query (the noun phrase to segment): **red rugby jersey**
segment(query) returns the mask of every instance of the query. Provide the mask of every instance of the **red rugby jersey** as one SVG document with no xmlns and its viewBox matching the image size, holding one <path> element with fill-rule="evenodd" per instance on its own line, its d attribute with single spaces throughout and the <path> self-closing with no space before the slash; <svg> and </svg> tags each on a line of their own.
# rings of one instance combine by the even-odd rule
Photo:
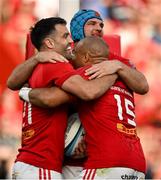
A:
<svg viewBox="0 0 161 180">
<path fill-rule="evenodd" d="M 24 103 L 23 121 L 22 130 L 22 146 L 19 150 L 19 153 L 17 157 L 16 161 L 20 161 L 39 167 L 56 171 L 61 172 L 62 165 L 64 152 L 64 136 L 66 128 L 67 122 L 67 108 L 65 105 L 57 107 L 52 109 L 48 108 L 40 108 L 30 104 L 31 103 Z M 31 88 L 50 87 L 54 85 L 56 81 L 60 79 L 67 78 L 68 76 L 67 74 L 74 71 L 73 67 L 68 63 L 58 63 L 54 64 L 50 63 L 46 63 L 44 64 L 39 64 L 35 69 L 29 81 L 30 86 Z"/>
<path fill-rule="evenodd" d="M 135 109 L 133 93 L 119 78 L 114 85 L 104 95 L 97 99 L 89 102 L 81 101 L 79 107 L 79 115 L 86 133 L 87 151 L 88 158 L 85 164 L 84 168 L 100 168 L 121 167 L 125 167 L 132 168 L 141 172 L 145 172 L 145 160 L 140 141 L 136 134 L 136 129 L 135 114 L 134 109 Z M 88 78 L 84 74 L 84 72 L 87 67 L 77 69 L 77 74 L 79 74 L 86 79 Z M 124 63 L 128 64 L 128 60 L 122 58 L 122 62 L 124 59 Z M 116 55 L 112 57 L 117 57 Z"/>
</svg>

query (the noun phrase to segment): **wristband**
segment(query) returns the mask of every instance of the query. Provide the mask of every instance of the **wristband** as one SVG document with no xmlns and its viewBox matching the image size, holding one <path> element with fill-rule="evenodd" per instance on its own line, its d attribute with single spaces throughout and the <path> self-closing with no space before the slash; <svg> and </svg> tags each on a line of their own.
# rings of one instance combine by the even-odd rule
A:
<svg viewBox="0 0 161 180">
<path fill-rule="evenodd" d="M 29 93 L 32 89 L 33 88 L 24 87 L 20 89 L 19 93 L 19 97 L 23 99 L 24 101 L 29 102 L 30 102 L 29 97 Z"/>
</svg>

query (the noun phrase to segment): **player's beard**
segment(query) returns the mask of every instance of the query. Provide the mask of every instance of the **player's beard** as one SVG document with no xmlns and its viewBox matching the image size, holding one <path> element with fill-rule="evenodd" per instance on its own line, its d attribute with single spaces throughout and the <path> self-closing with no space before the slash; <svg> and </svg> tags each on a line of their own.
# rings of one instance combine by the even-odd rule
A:
<svg viewBox="0 0 161 180">
<path fill-rule="evenodd" d="M 75 58 L 73 57 L 75 57 L 73 53 L 68 54 L 70 53 L 66 54 L 65 58 L 66 56 L 66 59 L 70 60 Z"/>
<path fill-rule="evenodd" d="M 75 55 L 73 53 L 72 48 L 71 50 L 67 50 L 65 53 L 65 58 L 69 60 L 76 58 L 75 57 Z"/>
<path fill-rule="evenodd" d="M 102 39 L 103 35 L 103 32 L 101 31 L 93 31 L 91 35 L 97 37 L 101 37 Z"/>
</svg>

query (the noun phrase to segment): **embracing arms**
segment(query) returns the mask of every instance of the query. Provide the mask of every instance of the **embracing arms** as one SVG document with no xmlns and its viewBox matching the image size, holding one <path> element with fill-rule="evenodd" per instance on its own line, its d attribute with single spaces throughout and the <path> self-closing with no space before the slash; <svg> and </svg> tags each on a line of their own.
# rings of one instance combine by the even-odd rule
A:
<svg viewBox="0 0 161 180">
<path fill-rule="evenodd" d="M 87 75 L 91 75 L 90 78 L 91 79 L 105 76 L 110 74 L 117 73 L 120 78 L 125 82 L 130 89 L 139 94 L 144 94 L 148 92 L 149 88 L 147 81 L 144 75 L 140 72 L 126 65 L 118 60 L 114 60 L 112 61 L 104 61 L 101 63 L 93 65 L 93 66 L 86 71 Z M 59 54 L 55 52 L 38 52 L 38 53 L 26 61 L 15 68 L 15 69 L 9 77 L 7 83 L 8 87 L 13 90 L 17 90 L 21 88 L 28 79 L 32 73 L 35 67 L 39 62 L 43 63 L 47 62 L 51 62 L 55 63 L 57 61 L 65 62 L 67 61 L 64 57 Z"/>
<path fill-rule="evenodd" d="M 19 90 L 25 83 L 28 80 L 37 64 L 40 63 L 45 63 L 47 62 L 56 63 L 56 61 L 63 62 L 68 62 L 64 57 L 59 54 L 55 52 L 48 52 L 42 51 L 44 52 L 39 52 L 21 64 L 16 67 L 13 71 L 9 77 L 7 81 L 7 86 L 12 90 Z"/>
<path fill-rule="evenodd" d="M 30 102 L 31 103 L 37 106 L 45 108 L 51 108 L 56 107 L 63 104 L 70 103 L 74 102 L 77 98 L 71 94 L 66 92 L 61 89 L 57 87 L 52 87 L 50 88 L 39 88 L 33 89 L 29 91 L 28 98 Z M 20 91 L 21 97 L 22 98 L 25 100 L 23 97 L 23 87 Z"/>
<path fill-rule="evenodd" d="M 79 75 L 76 75 L 72 76 L 65 81 L 62 85 L 62 89 L 75 95 L 80 98 L 84 100 L 92 100 L 99 97 L 105 93 L 115 82 L 118 76 L 116 74 L 112 74 L 112 75 L 105 76 L 100 78 L 88 81 L 84 79 Z"/>
<path fill-rule="evenodd" d="M 76 96 L 84 100 L 91 100 L 97 98 L 105 93 L 115 82 L 117 78 L 116 74 L 112 75 L 111 75 L 89 81 L 83 79 L 81 76 L 77 75 L 72 76 L 66 80 L 63 84 L 61 89 L 57 87 L 45 88 L 38 88 L 29 90 L 26 94 L 26 88 L 22 88 L 19 93 L 21 98 L 25 100 L 28 100 L 33 104 L 40 107 L 49 107 L 53 108 L 65 103 L 70 103 L 76 100 Z M 67 91 L 69 92 L 64 92 Z"/>
<path fill-rule="evenodd" d="M 148 83 L 145 77 L 142 73 L 135 69 L 130 67 L 123 63 L 117 60 L 114 60 L 110 61 L 104 61 L 98 64 L 93 65 L 92 67 L 86 70 L 86 75 L 90 75 L 89 79 L 97 78 L 105 76 L 110 74 L 117 73 L 119 77 L 123 80 L 128 87 L 136 93 L 140 94 L 144 94 L 148 92 L 149 88 Z"/>
</svg>

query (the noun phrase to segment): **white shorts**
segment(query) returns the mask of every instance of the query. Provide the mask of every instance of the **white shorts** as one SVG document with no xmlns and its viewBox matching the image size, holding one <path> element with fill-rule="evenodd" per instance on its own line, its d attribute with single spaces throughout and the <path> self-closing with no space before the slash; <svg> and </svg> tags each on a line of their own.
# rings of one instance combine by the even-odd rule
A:
<svg viewBox="0 0 161 180">
<path fill-rule="evenodd" d="M 51 170 L 49 170 L 33 166 L 32 165 L 21 162 L 16 162 L 13 167 L 12 178 L 13 179 L 37 179 L 42 180 L 59 179 L 63 179 L 62 176 L 62 174 L 58 172 Z"/>
<path fill-rule="evenodd" d="M 117 168 L 110 168 L 94 169 L 84 169 L 77 178 L 78 179 L 111 179 L 109 180 L 113 179 L 117 179 L 121 180 L 126 179 L 124 180 L 128 179 L 139 180 L 144 180 L 145 178 L 145 174 L 142 172 L 137 171 L 133 169 L 129 168 L 115 167 Z"/>
<path fill-rule="evenodd" d="M 64 179 L 73 179 L 77 178 L 82 171 L 83 171 L 83 167 L 76 166 L 72 166 L 66 165 L 67 166 L 63 166 L 62 170 L 62 174 Z"/>
</svg>

